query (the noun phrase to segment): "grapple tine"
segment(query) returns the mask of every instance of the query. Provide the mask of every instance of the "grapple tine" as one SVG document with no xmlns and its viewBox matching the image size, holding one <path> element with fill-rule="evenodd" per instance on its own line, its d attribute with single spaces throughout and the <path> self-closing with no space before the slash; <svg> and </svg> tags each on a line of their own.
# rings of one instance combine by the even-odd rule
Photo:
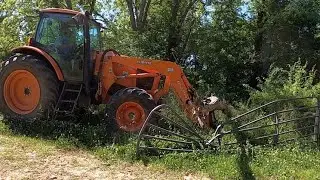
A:
<svg viewBox="0 0 320 180">
<path fill-rule="evenodd" d="M 137 146 L 137 156 L 139 157 L 143 152 L 150 151 L 158 155 L 161 152 L 197 152 L 206 151 L 212 149 L 212 147 L 216 147 L 212 144 L 213 138 L 210 143 L 204 139 L 207 139 L 197 132 L 197 128 L 201 129 L 195 125 L 191 124 L 192 122 L 189 123 L 169 106 L 164 104 L 158 106 L 151 111 L 140 132 L 138 137 Z"/>
</svg>

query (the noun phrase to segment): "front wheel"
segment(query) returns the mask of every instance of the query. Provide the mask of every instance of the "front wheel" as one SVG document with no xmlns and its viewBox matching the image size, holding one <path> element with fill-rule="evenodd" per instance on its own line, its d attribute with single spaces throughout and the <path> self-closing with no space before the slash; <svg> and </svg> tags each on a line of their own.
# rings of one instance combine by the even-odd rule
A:
<svg viewBox="0 0 320 180">
<path fill-rule="evenodd" d="M 139 131 L 142 127 L 146 119 L 151 111 L 156 105 L 151 95 L 142 89 L 136 88 L 127 88 L 120 90 L 114 94 L 111 98 L 109 102 L 109 107 L 107 110 L 107 114 L 110 120 L 115 124 L 117 129 L 120 129 L 127 132 L 135 132 Z"/>
</svg>

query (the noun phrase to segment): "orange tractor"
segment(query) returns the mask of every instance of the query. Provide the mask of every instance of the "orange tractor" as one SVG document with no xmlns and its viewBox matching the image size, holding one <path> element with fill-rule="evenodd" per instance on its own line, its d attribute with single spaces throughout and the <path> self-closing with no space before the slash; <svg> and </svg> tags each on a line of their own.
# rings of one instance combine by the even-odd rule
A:
<svg viewBox="0 0 320 180">
<path fill-rule="evenodd" d="M 101 25 L 92 18 L 90 14 L 64 9 L 49 8 L 40 11 L 40 20 L 34 37 L 30 39 L 28 45 L 13 49 L 11 55 L 2 64 L 0 74 L 0 110 L 4 115 L 14 118 L 31 118 L 54 117 L 58 114 L 72 114 L 77 107 L 86 107 L 90 105 L 108 104 L 107 118 L 116 123 L 121 130 L 135 132 L 140 129 L 151 110 L 161 103 L 161 98 L 168 94 L 171 89 L 179 100 L 181 107 L 189 118 L 203 126 L 212 127 L 214 110 L 224 108 L 217 98 L 213 97 L 201 100 L 187 79 L 183 71 L 177 64 L 172 62 L 123 56 L 114 50 L 101 50 Z"/>
</svg>

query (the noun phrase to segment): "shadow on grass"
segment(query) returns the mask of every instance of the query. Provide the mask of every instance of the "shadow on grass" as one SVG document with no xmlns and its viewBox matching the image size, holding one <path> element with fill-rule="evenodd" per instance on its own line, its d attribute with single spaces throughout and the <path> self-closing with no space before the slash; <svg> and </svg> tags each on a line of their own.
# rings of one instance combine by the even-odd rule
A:
<svg viewBox="0 0 320 180">
<path fill-rule="evenodd" d="M 237 164 L 240 171 L 240 176 L 241 174 L 242 179 L 251 180 L 252 180 L 256 179 L 253 174 L 253 172 L 250 166 L 251 159 L 250 157 L 250 153 L 248 154 L 243 146 L 242 148 L 241 146 L 241 151 L 237 161 Z"/>
<path fill-rule="evenodd" d="M 236 130 L 234 133 L 235 138 L 237 141 L 239 145 L 240 150 L 240 154 L 238 156 L 237 163 L 242 179 L 249 180 L 256 179 L 254 176 L 254 175 L 250 166 L 251 159 L 252 153 L 251 155 L 250 151 L 246 152 L 246 142 L 248 139 L 248 134 L 245 133 L 237 130 L 237 128 L 241 126 L 240 122 L 239 122 L 236 121 L 232 123 L 232 128 Z"/>
<path fill-rule="evenodd" d="M 40 120 L 12 119 L 4 118 L 3 121 L 12 133 L 31 137 L 35 137 L 50 140 L 54 140 L 65 139 L 73 145 L 77 147 L 90 148 L 101 146 L 106 146 L 114 144 L 126 144 L 130 142 L 130 138 L 135 135 L 122 132 L 116 131 L 114 125 L 108 121 L 104 119 L 102 115 L 94 115 L 86 113 L 85 114 L 81 114 L 76 118 L 72 119 L 68 118 L 53 120 Z"/>
</svg>

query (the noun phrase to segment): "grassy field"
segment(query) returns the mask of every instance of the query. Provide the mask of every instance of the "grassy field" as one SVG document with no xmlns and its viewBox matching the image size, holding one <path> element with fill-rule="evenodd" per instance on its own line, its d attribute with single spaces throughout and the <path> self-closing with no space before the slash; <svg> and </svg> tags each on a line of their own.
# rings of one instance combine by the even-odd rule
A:
<svg viewBox="0 0 320 180">
<path fill-rule="evenodd" d="M 80 157 L 84 152 L 100 160 L 102 164 L 112 165 L 122 163 L 129 163 L 131 168 L 127 171 L 135 171 L 136 166 L 138 171 L 143 171 L 147 169 L 148 173 L 143 176 L 138 176 L 137 178 L 147 179 L 150 174 L 161 173 L 167 173 L 166 179 L 181 179 L 184 175 L 193 174 L 196 179 L 203 179 L 207 178 L 212 179 L 320 179 L 320 153 L 317 149 L 297 146 L 272 149 L 256 149 L 245 151 L 239 151 L 232 153 L 222 152 L 218 154 L 193 154 L 189 153 L 181 154 L 169 154 L 160 158 L 154 157 L 149 157 L 142 160 L 135 157 L 135 142 L 134 138 L 118 145 L 112 145 L 112 143 L 101 143 L 102 138 L 97 131 L 97 127 L 86 125 L 82 127 L 55 125 L 41 125 L 34 122 L 32 123 L 23 123 L 23 125 L 16 125 L 0 123 L 0 136 L 1 134 L 0 147 L 4 144 L 15 144 L 23 142 L 23 146 L 31 150 L 35 150 L 39 153 L 41 157 L 49 157 L 54 151 L 73 152 L 79 152 L 73 155 Z M 18 160 L 13 154 L 7 153 L 0 153 L 2 161 Z M 90 141 L 90 137 L 100 139 L 99 143 L 95 140 L 95 144 Z M 76 127 L 81 129 L 81 133 L 75 133 Z M 50 130 L 51 133 L 41 132 Z M 63 131 L 62 136 L 57 135 Z M 20 161 L 25 162 L 24 157 Z"/>
<path fill-rule="evenodd" d="M 150 158 L 148 161 L 150 166 L 165 168 L 172 170 L 185 171 L 193 173 L 204 173 L 213 179 L 256 179 L 254 178 L 263 179 L 320 179 L 319 171 L 320 169 L 320 163 L 319 152 L 312 150 L 304 150 L 296 148 L 287 149 L 270 149 L 256 150 L 251 153 L 241 153 L 241 152 L 234 154 L 223 153 L 217 154 L 173 154 L 167 155 L 161 159 L 157 158 Z M 100 157 L 107 160 L 111 157 L 114 158 L 118 158 L 131 161 L 130 157 L 133 157 L 133 148 L 129 146 L 122 146 L 115 148 L 98 148 L 95 150 L 95 154 Z"/>
<path fill-rule="evenodd" d="M 178 171 L 167 169 L 163 167 L 150 166 L 146 166 L 140 162 L 128 161 L 112 154 L 112 149 L 105 151 L 101 148 L 93 149 L 82 148 L 73 143 L 69 140 L 64 138 L 60 138 L 56 140 L 51 140 L 14 134 L 2 123 L 0 123 L 0 179 L 67 179 L 165 179 L 184 179 L 192 177 L 194 179 L 209 179 L 201 173 L 191 174 L 185 171 Z M 107 152 L 109 156 L 107 157 L 103 152 Z"/>
</svg>

